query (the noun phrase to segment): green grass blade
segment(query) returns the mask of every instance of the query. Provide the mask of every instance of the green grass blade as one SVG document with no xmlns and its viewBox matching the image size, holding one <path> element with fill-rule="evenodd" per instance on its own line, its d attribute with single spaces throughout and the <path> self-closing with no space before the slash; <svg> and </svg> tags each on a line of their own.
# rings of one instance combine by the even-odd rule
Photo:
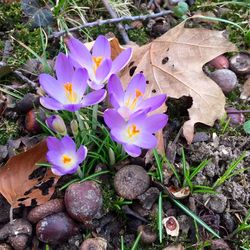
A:
<svg viewBox="0 0 250 250">
<path fill-rule="evenodd" d="M 178 201 L 169 197 L 174 203 L 188 215 L 194 219 L 197 223 L 203 227 L 209 232 L 217 238 L 220 238 L 220 236 L 210 227 L 204 222 L 194 213 L 184 205 Z"/>
<path fill-rule="evenodd" d="M 211 160 L 205 160 L 203 161 L 194 169 L 190 175 L 189 179 L 190 181 L 200 172 L 205 168 L 210 161 Z"/>
<path fill-rule="evenodd" d="M 162 163 L 159 155 L 156 149 L 154 147 L 153 151 L 154 157 L 156 161 L 158 171 L 157 171 L 159 176 L 160 177 L 158 177 L 161 183 L 163 182 L 163 175 L 162 171 L 163 171 L 162 167 Z"/>
<path fill-rule="evenodd" d="M 121 250 L 125 250 L 124 239 L 123 235 L 121 235 Z"/>
<path fill-rule="evenodd" d="M 163 159 L 174 174 L 179 184 L 181 184 L 181 179 L 176 170 L 173 164 L 165 157 L 163 157 Z"/>
<path fill-rule="evenodd" d="M 132 246 L 131 250 L 136 250 L 138 246 L 141 236 L 141 232 L 140 232 L 137 237 L 135 241 L 134 242 L 133 246 Z"/>
<path fill-rule="evenodd" d="M 159 195 L 158 206 L 158 221 L 157 219 L 158 225 L 158 230 L 159 242 L 162 243 L 163 236 L 163 232 L 162 217 L 163 217 L 162 212 L 162 193 L 161 191 Z"/>
<path fill-rule="evenodd" d="M 81 182 L 87 181 L 87 180 L 91 179 L 92 180 L 97 177 L 104 174 L 109 173 L 111 172 L 107 170 L 102 170 L 104 171 L 99 171 L 93 174 L 88 176 L 81 180 Z"/>
<path fill-rule="evenodd" d="M 17 99 L 21 100 L 22 98 L 22 96 L 16 93 L 14 93 L 10 91 L 5 88 L 1 88 L 0 86 L 0 91 L 9 95 Z"/>
</svg>

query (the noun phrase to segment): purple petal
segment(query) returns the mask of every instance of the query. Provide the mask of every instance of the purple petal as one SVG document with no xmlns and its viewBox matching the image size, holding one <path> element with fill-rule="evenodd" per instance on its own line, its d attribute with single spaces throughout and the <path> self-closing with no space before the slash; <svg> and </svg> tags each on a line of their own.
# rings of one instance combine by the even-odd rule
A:
<svg viewBox="0 0 250 250">
<path fill-rule="evenodd" d="M 74 91 L 76 92 L 78 97 L 80 101 L 82 97 L 86 90 L 87 86 L 88 77 L 88 73 L 86 69 L 81 68 L 79 69 L 78 69 L 74 72 L 72 82 Z"/>
<path fill-rule="evenodd" d="M 147 99 L 141 102 L 140 105 L 138 105 L 137 109 L 149 109 L 149 113 L 150 112 L 158 108 L 165 102 L 167 97 L 165 96 L 167 95 L 163 94 L 161 95 L 155 96 Z"/>
<path fill-rule="evenodd" d="M 55 67 L 57 78 L 59 81 L 59 82 L 64 84 L 65 83 L 70 82 L 72 81 L 72 77 L 74 72 L 73 66 L 70 61 L 68 57 L 62 53 L 59 53 L 59 54 L 56 59 L 55 66 Z"/>
<path fill-rule="evenodd" d="M 48 95 L 60 102 L 63 102 L 66 98 L 65 93 L 62 86 L 56 79 L 51 76 L 47 74 L 40 74 L 39 79 L 39 81 L 42 87 Z"/>
<path fill-rule="evenodd" d="M 87 153 L 88 151 L 86 147 L 82 145 L 81 145 L 77 152 L 77 161 L 79 164 L 86 159 Z"/>
<path fill-rule="evenodd" d="M 67 42 L 67 45 L 70 51 L 70 56 L 82 66 L 82 67 L 91 68 L 93 65 L 92 57 L 89 51 L 83 43 L 81 43 L 78 39 L 72 38 Z"/>
<path fill-rule="evenodd" d="M 78 104 L 67 104 L 63 105 L 63 109 L 68 111 L 73 112 L 78 111 L 82 106 L 82 104 L 80 103 L 76 103 Z"/>
<path fill-rule="evenodd" d="M 167 123 L 168 119 L 168 116 L 164 114 L 157 114 L 147 117 L 145 121 L 142 125 L 144 130 L 150 133 L 154 133 L 163 128 L 164 128 Z"/>
<path fill-rule="evenodd" d="M 144 94 L 146 87 L 146 82 L 145 78 L 143 74 L 139 73 L 140 74 L 137 74 L 133 77 L 128 86 L 125 93 L 124 101 L 127 102 L 129 99 L 130 97 L 130 100 L 136 97 L 136 92 L 139 91 L 140 91 L 142 95 Z M 138 97 L 141 98 L 143 97 Z"/>
<path fill-rule="evenodd" d="M 60 176 L 68 174 L 72 174 L 76 172 L 79 166 L 78 165 L 72 166 L 74 167 L 66 168 L 68 169 L 58 166 L 55 165 L 51 167 L 51 171 L 56 175 Z"/>
<path fill-rule="evenodd" d="M 112 109 L 107 109 L 104 113 L 104 120 L 107 126 L 111 129 L 117 127 L 121 127 L 125 126 L 125 121 L 122 117 L 116 110 Z"/>
<path fill-rule="evenodd" d="M 96 75 L 95 76 L 98 83 L 101 82 L 99 83 L 103 83 L 107 80 L 106 79 L 110 72 L 112 66 L 112 62 L 111 59 L 105 59 L 97 69 L 96 71 Z"/>
<path fill-rule="evenodd" d="M 62 110 L 64 109 L 63 105 L 56 100 L 52 98 L 46 97 L 41 97 L 40 100 L 41 105 L 48 109 L 53 110 Z"/>
<path fill-rule="evenodd" d="M 156 147 L 157 143 L 156 137 L 151 134 L 147 132 L 143 132 L 139 134 L 134 143 L 137 147 L 138 146 L 142 148 L 149 149 Z"/>
<path fill-rule="evenodd" d="M 63 149 L 62 151 L 62 146 L 60 140 L 55 137 L 49 136 L 46 141 L 47 142 L 47 146 L 49 151 L 61 151 L 62 153 Z"/>
<path fill-rule="evenodd" d="M 106 58 L 109 59 L 111 55 L 111 50 L 110 45 L 108 40 L 105 36 L 101 35 L 99 35 L 96 40 L 93 47 L 92 54 L 95 57 L 103 57 L 104 60 Z"/>
<path fill-rule="evenodd" d="M 92 105 L 97 104 L 104 100 L 106 96 L 106 90 L 102 89 L 98 90 L 97 90 L 90 93 L 83 97 L 81 104 L 82 107 L 84 107 Z"/>
<path fill-rule="evenodd" d="M 131 156 L 134 157 L 138 157 L 141 153 L 141 149 L 138 147 L 134 145 L 128 144 L 124 144 L 123 147 L 126 152 Z"/>
<path fill-rule="evenodd" d="M 117 108 L 123 105 L 124 99 L 124 94 L 120 80 L 115 74 L 111 75 L 111 76 L 107 85 L 109 96 L 110 103 L 114 106 L 113 107 Z"/>
<path fill-rule="evenodd" d="M 110 132 L 112 137 L 114 137 L 118 143 L 122 144 L 127 143 L 126 136 L 126 132 L 125 128 L 126 129 L 125 125 L 124 125 L 120 127 L 113 127 Z"/>
<path fill-rule="evenodd" d="M 112 66 L 111 73 L 117 73 L 122 69 L 124 68 L 131 58 L 132 54 L 132 50 L 133 49 L 129 48 L 123 51 L 117 56 L 113 62 Z"/>
<path fill-rule="evenodd" d="M 75 153 L 76 151 L 76 145 L 73 139 L 69 136 L 64 136 L 61 140 L 61 142 L 65 150 L 65 152 L 70 152 Z"/>
<path fill-rule="evenodd" d="M 56 150 L 58 151 L 51 150 L 47 152 L 46 157 L 49 163 L 53 164 L 51 165 L 61 166 L 62 164 L 61 158 L 64 152 L 62 151 L 63 152 Z"/>
<path fill-rule="evenodd" d="M 95 82 L 90 80 L 89 82 L 88 80 L 88 84 L 91 88 L 91 89 L 95 90 L 99 90 L 103 88 L 105 85 L 102 83 L 95 83 Z"/>
</svg>

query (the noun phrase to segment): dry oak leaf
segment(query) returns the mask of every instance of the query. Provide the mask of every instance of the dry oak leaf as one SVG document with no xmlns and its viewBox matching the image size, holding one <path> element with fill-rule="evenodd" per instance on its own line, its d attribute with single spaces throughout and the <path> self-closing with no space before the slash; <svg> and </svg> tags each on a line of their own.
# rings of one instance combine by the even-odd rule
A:
<svg viewBox="0 0 250 250">
<path fill-rule="evenodd" d="M 21 205 L 28 206 L 32 205 L 36 205 L 42 204 L 49 200 L 52 195 L 54 191 L 55 186 L 60 176 L 56 176 L 46 167 L 40 167 L 36 166 L 36 163 L 46 162 L 46 157 L 47 148 L 46 141 L 42 141 L 30 149 L 25 152 L 19 154 L 9 159 L 5 166 L 0 167 L 0 192 L 6 199 L 13 208 L 15 208 Z"/>
<path fill-rule="evenodd" d="M 142 71 L 147 79 L 147 83 L 146 97 L 150 97 L 159 94 L 164 93 L 173 98 L 179 98 L 183 96 L 191 96 L 193 100 L 192 107 L 188 110 L 190 119 L 183 124 L 183 133 L 188 143 L 192 142 L 194 131 L 194 126 L 197 122 L 212 126 L 215 120 L 219 119 L 224 115 L 225 97 L 218 85 L 203 73 L 202 68 L 203 65 L 217 56 L 229 51 L 234 51 L 238 49 L 223 37 L 223 32 L 198 28 L 185 28 L 183 22 L 149 44 L 137 48 L 133 48 L 133 55 L 129 64 L 121 74 L 121 79 L 125 88 L 133 75 Z M 166 105 L 157 110 L 157 112 L 166 112 Z"/>
</svg>

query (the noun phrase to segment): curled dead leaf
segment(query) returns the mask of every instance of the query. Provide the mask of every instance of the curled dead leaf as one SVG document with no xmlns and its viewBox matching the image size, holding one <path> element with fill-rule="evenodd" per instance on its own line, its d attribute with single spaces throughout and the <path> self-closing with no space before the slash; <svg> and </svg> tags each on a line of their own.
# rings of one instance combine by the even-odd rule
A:
<svg viewBox="0 0 250 250">
<path fill-rule="evenodd" d="M 190 195 L 190 191 L 189 187 L 184 187 L 180 189 L 175 188 L 177 187 L 171 186 L 169 188 L 168 186 L 168 191 L 177 199 L 183 199 L 189 196 Z"/>
<path fill-rule="evenodd" d="M 36 205 L 42 204 L 49 200 L 52 195 L 54 191 L 55 186 L 59 178 L 52 173 L 49 168 L 36 166 L 36 163 L 42 162 L 46 162 L 46 157 L 47 148 L 46 141 L 42 141 L 32 148 L 11 158 L 6 164 L 6 165 L 0 168 L 0 192 L 6 199 L 13 208 L 15 208 L 21 205 L 28 206 L 38 204 Z"/>
<path fill-rule="evenodd" d="M 188 143 L 192 142 L 194 131 L 194 126 L 197 122 L 212 126 L 215 120 L 224 116 L 225 97 L 217 84 L 205 75 L 202 69 L 203 65 L 218 56 L 227 52 L 237 50 L 235 46 L 226 40 L 221 31 L 210 30 L 197 28 L 185 28 L 183 22 L 149 44 L 137 48 L 133 48 L 133 55 L 130 63 L 121 74 L 121 77 L 124 87 L 126 87 L 132 76 L 139 72 L 143 72 L 147 80 L 147 88 L 145 96 L 149 97 L 164 93 L 173 98 L 179 98 L 183 96 L 191 96 L 193 100 L 192 107 L 188 110 L 190 119 L 183 124 L 183 133 Z M 166 112 L 166 107 L 164 106 L 159 109 L 155 112 Z"/>
</svg>

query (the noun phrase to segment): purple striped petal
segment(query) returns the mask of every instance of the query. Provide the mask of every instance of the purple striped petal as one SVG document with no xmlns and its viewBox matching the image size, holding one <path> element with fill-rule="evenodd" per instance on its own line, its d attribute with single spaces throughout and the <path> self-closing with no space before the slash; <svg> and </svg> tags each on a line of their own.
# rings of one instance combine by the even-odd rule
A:
<svg viewBox="0 0 250 250">
<path fill-rule="evenodd" d="M 149 117 L 143 122 L 141 123 L 143 127 L 144 130 L 149 132 L 150 133 L 154 133 L 161 129 L 165 127 L 168 121 L 168 116 L 164 114 L 156 114 Z"/>
<path fill-rule="evenodd" d="M 70 61 L 68 57 L 62 53 L 59 53 L 59 54 L 56 59 L 55 66 L 56 75 L 59 82 L 65 84 L 63 83 L 71 82 L 72 80 L 72 76 L 74 71 L 73 66 Z"/>
<path fill-rule="evenodd" d="M 167 97 L 165 94 L 161 94 L 163 95 L 158 95 L 147 99 L 141 102 L 140 105 L 138 105 L 137 109 L 149 109 L 149 113 L 150 112 L 158 108 L 166 101 Z"/>
<path fill-rule="evenodd" d="M 136 139 L 134 143 L 134 145 L 138 146 L 142 148 L 149 149 L 156 147 L 157 143 L 156 137 L 151 134 L 147 132 L 142 132 Z"/>
<path fill-rule="evenodd" d="M 111 59 L 105 59 L 97 69 L 96 72 L 95 79 L 96 77 L 97 82 L 104 83 L 106 79 L 110 72 L 112 66 L 112 62 Z"/>
<path fill-rule="evenodd" d="M 47 143 L 48 150 L 54 151 L 58 151 L 62 152 L 64 150 L 60 150 L 62 149 L 60 140 L 55 137 L 49 136 L 46 141 Z"/>
<path fill-rule="evenodd" d="M 139 73 L 140 74 L 137 74 L 133 77 L 126 90 L 125 97 L 124 96 L 125 102 L 130 98 L 131 99 L 135 98 L 136 94 L 136 91 L 140 91 L 143 95 L 144 94 L 146 87 L 146 82 L 145 78 L 143 74 Z M 141 96 L 140 98 L 142 98 Z"/>
<path fill-rule="evenodd" d="M 48 109 L 53 110 L 62 110 L 64 109 L 63 105 L 56 100 L 52 98 L 48 97 L 41 97 L 40 100 L 41 105 Z"/>
<path fill-rule="evenodd" d="M 120 79 L 116 76 L 118 75 L 112 74 L 107 85 L 109 95 L 110 103 L 114 106 L 112 107 L 117 108 L 123 105 L 124 99 L 124 94 L 121 83 Z"/>
<path fill-rule="evenodd" d="M 138 147 L 134 145 L 128 144 L 124 144 L 123 147 L 126 152 L 131 156 L 134 157 L 138 157 L 141 153 L 141 149 Z"/>
<path fill-rule="evenodd" d="M 67 104 L 63 105 L 63 109 L 67 110 L 71 112 L 74 112 L 79 110 L 82 106 L 82 104 L 80 103 L 76 103 L 78 104 Z"/>
<path fill-rule="evenodd" d="M 90 106 L 96 104 L 97 104 L 104 100 L 106 96 L 106 90 L 102 89 L 98 90 L 97 90 L 90 93 L 83 97 L 81 104 L 82 107 Z"/>
<path fill-rule="evenodd" d="M 116 110 L 112 109 L 107 109 L 104 113 L 104 120 L 107 126 L 111 129 L 115 127 L 123 127 L 125 125 L 125 121 L 122 117 Z"/>
<path fill-rule="evenodd" d="M 67 43 L 67 45 L 70 51 L 70 54 L 71 58 L 78 62 L 81 66 L 87 68 L 91 68 L 93 65 L 92 57 L 89 51 L 84 44 L 77 39 L 71 37 Z"/>
<path fill-rule="evenodd" d="M 56 79 L 51 76 L 47 74 L 40 74 L 39 76 L 39 80 L 40 84 L 47 94 L 58 101 L 62 102 L 66 100 L 65 92 L 64 91 L 62 86 Z"/>
<path fill-rule="evenodd" d="M 86 90 L 87 86 L 88 77 L 88 73 L 86 69 L 81 68 L 79 69 L 78 69 L 74 72 L 72 82 L 74 91 L 76 92 L 78 97 L 78 101 L 80 101 Z"/>
<path fill-rule="evenodd" d="M 132 50 L 133 49 L 129 48 L 123 51 L 117 56 L 113 62 L 112 66 L 111 73 L 117 73 L 124 68 L 129 61 L 130 61 L 132 54 Z"/>
<path fill-rule="evenodd" d="M 111 56 L 111 50 L 110 45 L 108 40 L 105 36 L 101 35 L 99 35 L 96 40 L 93 47 L 92 51 L 92 55 L 95 57 L 101 57 L 109 59 Z"/>
<path fill-rule="evenodd" d="M 77 158 L 79 163 L 80 163 L 85 160 L 85 159 L 87 155 L 88 150 L 87 149 L 85 146 L 81 145 L 78 150 L 77 153 Z"/>
<path fill-rule="evenodd" d="M 73 154 L 76 150 L 76 145 L 72 138 L 69 136 L 64 136 L 61 140 L 61 142 L 65 150 L 65 152 L 73 152 Z"/>
</svg>

